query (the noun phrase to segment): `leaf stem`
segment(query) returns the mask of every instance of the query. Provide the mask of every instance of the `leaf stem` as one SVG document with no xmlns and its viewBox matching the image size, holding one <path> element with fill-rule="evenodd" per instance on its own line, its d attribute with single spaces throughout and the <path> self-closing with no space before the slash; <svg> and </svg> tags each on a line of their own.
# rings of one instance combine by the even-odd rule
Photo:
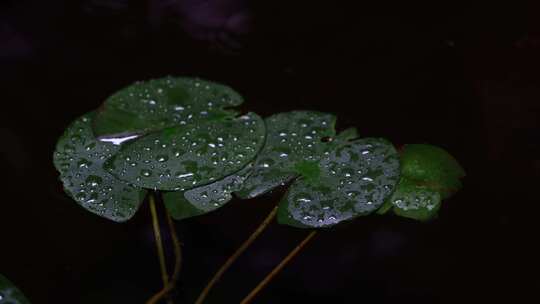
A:
<svg viewBox="0 0 540 304">
<path fill-rule="evenodd" d="M 256 239 L 264 230 L 275 217 L 277 212 L 277 206 L 272 209 L 272 210 L 267 216 L 264 220 L 242 245 L 236 250 L 220 268 L 206 286 L 199 296 L 195 303 L 196 304 L 202 304 L 209 292 L 213 286 L 221 277 L 225 272 L 232 264 Z"/>
<path fill-rule="evenodd" d="M 169 284 L 169 278 L 168 276 L 162 239 L 158 217 L 156 207 L 154 193 L 150 193 L 149 197 L 149 201 L 152 220 L 154 234 L 155 240 L 159 261 L 161 273 L 163 284 L 166 289 Z M 149 304 L 158 302 L 161 297 L 156 297 L 159 293 L 151 298 L 147 303 Z M 173 302 L 169 299 L 167 302 L 170 304 Z"/>
<path fill-rule="evenodd" d="M 241 301 L 241 304 L 247 304 L 251 302 L 255 297 L 272 279 L 274 277 L 285 267 L 287 263 L 295 257 L 316 234 L 317 230 L 314 230 L 297 246 L 282 260 L 280 264 L 275 267 L 245 298 Z"/>
<path fill-rule="evenodd" d="M 168 277 L 166 265 L 164 252 L 163 245 L 163 241 L 161 235 L 159 222 L 156 207 L 154 195 L 152 192 L 149 197 L 150 210 L 151 212 L 153 228 L 156 246 L 157 251 L 158 255 L 162 279 L 164 285 L 167 285 L 169 280 Z"/>
<path fill-rule="evenodd" d="M 146 304 L 153 304 L 157 303 L 164 297 L 170 293 L 175 287 L 178 280 L 181 269 L 182 258 L 181 245 L 178 239 L 174 223 L 168 211 L 167 212 L 167 220 L 174 249 L 175 258 L 175 262 L 174 271 L 169 282 L 164 286 L 164 288 L 157 293 L 148 300 Z M 172 299 L 167 299 L 168 303 L 172 304 Z"/>
<path fill-rule="evenodd" d="M 173 248 L 175 256 L 175 264 L 173 274 L 169 283 L 174 286 L 178 280 L 181 269 L 182 263 L 182 258 L 181 243 L 179 242 L 174 223 L 168 211 L 167 212 L 167 220 L 171 236 L 173 243 Z"/>
</svg>

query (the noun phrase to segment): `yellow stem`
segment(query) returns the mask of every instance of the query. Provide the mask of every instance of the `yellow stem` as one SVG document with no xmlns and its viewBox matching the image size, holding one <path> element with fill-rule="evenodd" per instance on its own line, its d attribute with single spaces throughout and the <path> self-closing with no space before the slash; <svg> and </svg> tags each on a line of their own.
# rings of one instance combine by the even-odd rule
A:
<svg viewBox="0 0 540 304">
<path fill-rule="evenodd" d="M 158 217 L 156 207 L 154 195 L 152 192 L 149 197 L 150 210 L 151 212 L 153 228 L 158 256 L 163 284 L 165 288 L 169 285 L 169 281 L 166 264 L 162 238 L 161 235 Z M 156 293 L 146 304 L 151 304 L 159 302 L 159 298 L 155 299 L 157 294 Z M 172 302 L 169 298 L 168 303 L 172 304 Z"/>
<path fill-rule="evenodd" d="M 264 220 L 259 226 L 249 237 L 228 259 L 221 267 L 216 273 L 201 293 L 195 303 L 196 304 L 202 304 L 209 292 L 213 286 L 221 277 L 225 272 L 232 264 L 249 246 L 264 230 L 275 217 L 277 212 L 277 206 L 272 209 L 272 210 Z"/>
<path fill-rule="evenodd" d="M 173 242 L 175 258 L 175 264 L 173 274 L 170 283 L 173 285 L 175 285 L 178 279 L 181 269 L 182 258 L 181 245 L 178 239 L 178 238 L 174 224 L 174 223 L 168 211 L 167 212 L 167 221 L 168 223 L 171 236 Z"/>
<path fill-rule="evenodd" d="M 173 242 L 175 258 L 175 262 L 174 271 L 169 282 L 164 286 L 164 288 L 157 293 L 150 299 L 147 302 L 147 304 L 154 304 L 159 302 L 162 298 L 166 296 L 175 288 L 181 269 L 182 256 L 181 251 L 181 245 L 178 239 L 175 228 L 174 223 L 167 210 L 167 220 L 171 236 Z M 171 299 L 167 299 L 169 304 L 173 303 Z"/>
<path fill-rule="evenodd" d="M 314 230 L 292 251 L 285 258 L 282 262 L 278 265 L 258 284 L 241 302 L 241 304 L 247 304 L 251 302 L 255 297 L 272 279 L 274 277 L 285 267 L 287 263 L 295 257 L 301 250 L 315 235 L 316 231 Z"/>
</svg>

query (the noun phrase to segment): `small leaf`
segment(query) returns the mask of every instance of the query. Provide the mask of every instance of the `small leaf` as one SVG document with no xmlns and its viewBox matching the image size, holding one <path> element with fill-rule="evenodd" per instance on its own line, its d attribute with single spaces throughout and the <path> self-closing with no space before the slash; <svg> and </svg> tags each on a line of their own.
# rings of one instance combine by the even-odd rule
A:
<svg viewBox="0 0 540 304">
<path fill-rule="evenodd" d="M 465 176 L 465 172 L 456 160 L 447 152 L 442 148 L 430 145 L 422 144 L 410 144 L 405 145 L 401 153 L 402 175 L 440 193 L 443 200 L 459 190 L 462 186 L 460 179 Z"/>
<path fill-rule="evenodd" d="M 404 177 L 402 177 L 395 191 L 388 201 L 390 202 L 394 212 L 396 215 L 421 221 L 427 221 L 435 218 L 441 205 L 441 196 L 438 192 Z"/>
<path fill-rule="evenodd" d="M 294 181 L 283 200 L 279 203 L 278 218 L 279 223 L 302 228 L 310 227 L 314 228 L 329 227 L 344 221 L 369 214 L 377 210 L 392 193 L 399 181 L 399 157 L 393 146 L 387 140 L 374 138 L 367 138 L 353 141 L 341 146 L 337 146 L 319 162 L 320 178 L 307 180 L 301 177 Z"/>
<path fill-rule="evenodd" d="M 7 278 L 0 274 L 0 304 L 30 304 L 30 302 L 19 289 L 12 284 Z"/>
<path fill-rule="evenodd" d="M 289 181 L 301 174 L 308 174 L 304 169 L 308 169 L 309 162 L 317 161 L 322 157 L 325 148 L 331 146 L 327 139 L 335 136 L 335 117 L 330 114 L 307 111 L 295 111 L 276 114 L 265 119 L 267 130 L 266 141 L 263 149 L 256 158 L 253 172 L 244 183 L 244 187 L 236 194 L 243 198 L 252 198 L 265 193 L 280 185 Z"/>
<path fill-rule="evenodd" d="M 224 205 L 232 199 L 232 193 L 240 189 L 244 181 L 251 172 L 253 165 L 250 164 L 238 172 L 213 183 L 185 191 L 165 192 L 163 195 L 164 202 L 170 214 L 174 219 L 179 220 L 204 214 L 216 210 Z"/>
<path fill-rule="evenodd" d="M 181 126 L 165 129 L 160 132 L 155 132 L 123 145 L 121 149 L 106 165 L 108 170 L 119 179 L 140 187 L 153 189 L 181 191 L 204 185 L 223 178 L 238 171 L 243 168 L 254 159 L 264 143 L 265 129 L 264 121 L 257 115 L 252 112 L 237 118 L 219 121 L 194 124 L 188 127 Z"/>
<path fill-rule="evenodd" d="M 227 107 L 236 106 L 243 102 L 242 97 L 229 87 L 212 82 L 190 78 L 178 78 L 168 77 L 144 82 L 138 82 L 119 91 L 108 98 L 100 109 L 95 120 L 94 127 L 95 132 L 98 137 L 113 137 L 120 134 L 144 134 L 179 125 L 187 125 L 199 123 L 199 121 L 220 120 L 226 117 L 234 117 L 236 112 L 223 110 Z"/>
<path fill-rule="evenodd" d="M 136 188 L 116 179 L 103 169 L 103 163 L 115 153 L 120 147 L 116 145 L 99 141 L 93 135 L 91 124 L 94 113 L 83 116 L 74 121 L 66 130 L 63 135 L 58 141 L 54 155 L 54 165 L 61 174 L 60 178 L 63 183 L 65 191 L 79 204 L 84 208 L 96 214 L 114 221 L 121 222 L 128 220 L 134 215 L 144 198 L 146 191 Z"/>
</svg>

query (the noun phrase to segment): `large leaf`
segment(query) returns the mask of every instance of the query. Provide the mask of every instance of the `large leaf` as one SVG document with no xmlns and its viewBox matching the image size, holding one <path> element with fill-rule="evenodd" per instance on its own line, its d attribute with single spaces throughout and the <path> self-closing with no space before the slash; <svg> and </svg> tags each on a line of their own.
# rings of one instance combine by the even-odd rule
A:
<svg viewBox="0 0 540 304">
<path fill-rule="evenodd" d="M 232 199 L 232 193 L 240 189 L 244 181 L 251 172 L 253 165 L 250 164 L 238 172 L 213 183 L 185 191 L 165 192 L 163 195 L 164 202 L 171 216 L 178 220 L 200 215 L 213 211 L 221 207 Z"/>
<path fill-rule="evenodd" d="M 200 121 L 217 120 L 236 115 L 234 111 L 225 111 L 223 107 L 237 106 L 243 102 L 242 97 L 229 87 L 208 81 L 190 78 L 176 78 L 168 77 L 144 82 L 138 82 L 119 91 L 108 98 L 99 111 L 95 120 L 94 129 L 98 137 L 132 134 L 143 134 L 179 125 L 195 124 Z"/>
<path fill-rule="evenodd" d="M 30 304 L 30 302 L 19 289 L 12 284 L 7 278 L 0 274 L 0 304 Z"/>
<path fill-rule="evenodd" d="M 335 134 L 335 117 L 330 114 L 307 111 L 295 111 L 284 113 L 276 114 L 265 119 L 267 133 L 265 146 L 256 159 L 253 172 L 244 183 L 244 187 L 237 193 L 242 198 L 252 198 L 265 193 L 274 188 L 302 174 L 310 174 L 304 170 L 309 170 L 310 162 L 316 162 L 323 156 L 324 149 L 330 144 L 324 140 L 330 140 Z"/>
<path fill-rule="evenodd" d="M 54 165 L 61 174 L 60 178 L 63 183 L 65 191 L 79 204 L 86 209 L 103 217 L 119 222 L 125 221 L 134 216 L 147 191 L 132 186 L 117 179 L 104 170 L 103 163 L 121 148 L 114 144 L 98 141 L 92 132 L 91 125 L 94 114 L 90 113 L 83 116 L 74 121 L 66 130 L 63 135 L 58 141 L 54 155 Z"/>
<path fill-rule="evenodd" d="M 257 115 L 252 112 L 237 118 L 194 124 L 190 126 L 177 126 L 153 133 L 123 145 L 121 149 L 107 164 L 107 169 L 118 178 L 140 187 L 164 190 L 186 190 L 221 179 L 240 170 L 253 160 L 263 145 L 265 136 L 265 130 L 264 121 Z"/>
<path fill-rule="evenodd" d="M 451 155 L 443 149 L 436 146 L 424 144 L 409 144 L 405 145 L 401 153 L 402 175 L 414 181 L 440 193 L 442 199 L 448 198 L 462 187 L 460 179 L 465 175 L 465 171 Z"/>
<path fill-rule="evenodd" d="M 373 138 L 365 138 L 346 143 L 339 143 L 319 161 L 313 162 L 311 171 L 318 174 L 311 174 L 307 178 L 303 176 L 294 181 L 283 200 L 279 203 L 278 218 L 278 223 L 299 227 L 309 227 L 314 228 L 329 227 L 344 221 L 369 214 L 377 210 L 393 192 L 399 180 L 399 157 L 392 144 L 383 139 Z"/>
</svg>

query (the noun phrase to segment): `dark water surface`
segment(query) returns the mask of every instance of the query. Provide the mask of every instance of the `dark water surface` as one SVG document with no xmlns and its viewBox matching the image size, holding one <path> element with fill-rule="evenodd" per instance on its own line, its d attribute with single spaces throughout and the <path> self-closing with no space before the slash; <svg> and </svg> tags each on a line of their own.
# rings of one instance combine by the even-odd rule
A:
<svg viewBox="0 0 540 304">
<path fill-rule="evenodd" d="M 53 1 L 11 1 L 0 5 L 0 171 L 3 179 L 0 203 L 0 272 L 16 283 L 34 303 L 142 303 L 161 287 L 148 206 L 144 205 L 132 221 L 119 225 L 90 214 L 75 204 L 63 192 L 52 163 L 54 144 L 70 121 L 97 106 L 109 95 L 134 81 L 171 75 L 196 76 L 230 85 L 247 99 L 242 108 L 265 116 L 281 111 L 309 109 L 336 113 L 340 130 L 355 125 L 363 136 L 382 136 L 397 144 L 424 142 L 442 146 L 456 156 L 468 172 L 462 192 L 444 203 L 439 219 L 426 225 L 391 216 L 372 216 L 321 234 L 260 295 L 254 303 L 466 303 L 470 301 L 518 303 L 540 284 L 536 249 L 538 202 L 537 187 L 540 175 L 540 130 L 538 122 L 540 87 L 540 31 L 530 6 L 463 6 L 367 5 L 363 7 L 284 1 L 246 3 L 240 0 L 201 1 L 208 6 L 195 6 L 196 1 L 181 1 L 176 11 L 160 8 L 160 1 L 149 1 L 148 7 L 131 1 Z M 184 249 L 184 266 L 176 303 L 192 303 L 211 275 L 280 199 L 278 193 L 249 201 L 234 200 L 218 212 L 176 223 Z M 207 303 L 238 303 L 308 232 L 273 224 L 212 291 Z"/>
</svg>

